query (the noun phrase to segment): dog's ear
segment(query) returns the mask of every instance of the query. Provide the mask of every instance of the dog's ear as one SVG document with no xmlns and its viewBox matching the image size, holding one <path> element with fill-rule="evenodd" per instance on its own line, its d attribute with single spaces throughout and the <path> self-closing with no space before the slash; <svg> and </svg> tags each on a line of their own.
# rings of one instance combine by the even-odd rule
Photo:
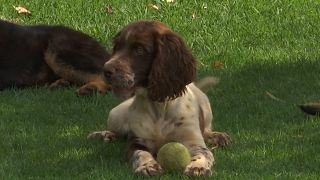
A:
<svg viewBox="0 0 320 180">
<path fill-rule="evenodd" d="M 171 99 L 181 96 L 184 92 L 187 84 L 191 83 L 195 79 L 196 73 L 196 62 L 190 50 L 186 46 L 186 45 L 180 36 L 172 31 L 169 31 L 161 34 L 158 34 L 156 43 L 157 49 L 157 53 L 154 59 L 149 76 L 148 94 L 149 98 L 155 101 L 163 102 L 164 100 Z"/>
<path fill-rule="evenodd" d="M 113 37 L 112 41 L 113 45 L 113 54 L 119 46 L 120 44 L 120 38 L 122 31 L 120 31 Z"/>
</svg>

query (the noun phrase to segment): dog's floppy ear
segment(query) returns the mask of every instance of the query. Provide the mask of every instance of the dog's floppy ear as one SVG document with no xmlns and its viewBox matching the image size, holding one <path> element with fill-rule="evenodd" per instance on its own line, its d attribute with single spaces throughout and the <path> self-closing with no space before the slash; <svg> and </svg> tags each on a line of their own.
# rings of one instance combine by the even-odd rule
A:
<svg viewBox="0 0 320 180">
<path fill-rule="evenodd" d="M 118 48 L 120 40 L 120 36 L 122 32 L 123 31 L 120 31 L 113 37 L 112 42 L 114 46 L 113 47 L 113 51 L 114 53 L 117 48 Z"/>
<path fill-rule="evenodd" d="M 177 34 L 171 31 L 167 31 L 167 32 L 157 35 L 157 39 L 156 43 L 157 49 L 157 53 L 155 58 L 153 62 L 149 77 L 148 95 L 151 100 L 162 102 L 168 99 L 173 99 L 182 95 L 183 95 L 187 84 L 191 83 L 195 79 L 196 73 L 196 62 L 190 50 L 186 46 L 184 42 L 181 37 Z"/>
</svg>

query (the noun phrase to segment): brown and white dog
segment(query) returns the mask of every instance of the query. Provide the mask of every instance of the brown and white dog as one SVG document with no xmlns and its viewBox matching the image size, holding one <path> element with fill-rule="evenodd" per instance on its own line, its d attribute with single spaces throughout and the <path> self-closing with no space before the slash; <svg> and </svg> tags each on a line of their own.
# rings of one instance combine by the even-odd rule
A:
<svg viewBox="0 0 320 180">
<path fill-rule="evenodd" d="M 104 63 L 108 60 L 110 56 L 106 49 L 95 40 L 89 36 L 81 32 L 73 30 L 69 28 L 61 26 L 49 26 L 45 25 L 29 26 L 23 26 L 0 20 L 0 90 L 12 87 L 23 87 L 27 86 L 49 84 L 51 88 L 69 85 L 70 83 L 82 86 L 77 92 L 78 95 L 86 95 L 96 91 L 102 93 L 106 92 L 107 86 L 103 78 L 103 74 L 102 70 Z"/>
<path fill-rule="evenodd" d="M 205 142 L 213 146 L 228 145 L 230 142 L 230 137 L 225 133 L 211 131 L 211 125 L 213 117 L 208 97 L 192 82 L 196 75 L 196 62 L 191 53 L 180 36 L 176 33 L 172 31 L 164 24 L 156 21 L 139 21 L 128 25 L 121 30 L 116 36 L 114 40 L 114 48 L 113 53 L 109 61 L 104 65 L 104 69 L 106 78 L 111 84 L 112 90 L 116 95 L 125 97 L 134 96 L 125 101 L 110 111 L 107 124 L 107 131 L 100 131 L 89 134 L 88 138 L 102 139 L 108 141 L 113 139 L 118 136 L 128 136 L 129 144 L 128 157 L 133 166 L 134 172 L 148 176 L 155 175 L 161 173 L 162 169 L 155 159 L 158 149 L 167 142 L 179 142 L 185 145 L 188 149 L 191 155 L 192 159 L 191 163 L 185 168 L 184 174 L 191 176 L 210 176 L 212 173 L 212 168 L 214 161 L 213 153 L 207 148 Z M 199 86 L 203 88 L 215 82 L 211 77 L 201 82 Z"/>
</svg>

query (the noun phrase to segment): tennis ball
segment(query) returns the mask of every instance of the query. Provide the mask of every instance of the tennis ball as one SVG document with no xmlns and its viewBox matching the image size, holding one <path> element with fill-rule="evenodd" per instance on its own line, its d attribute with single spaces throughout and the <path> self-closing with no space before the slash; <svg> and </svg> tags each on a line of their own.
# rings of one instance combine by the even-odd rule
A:
<svg viewBox="0 0 320 180">
<path fill-rule="evenodd" d="M 162 146 L 159 150 L 157 156 L 157 161 L 165 171 L 183 171 L 188 164 L 190 163 L 191 159 L 190 155 L 188 150 L 183 144 L 175 142 L 171 142 Z"/>
</svg>

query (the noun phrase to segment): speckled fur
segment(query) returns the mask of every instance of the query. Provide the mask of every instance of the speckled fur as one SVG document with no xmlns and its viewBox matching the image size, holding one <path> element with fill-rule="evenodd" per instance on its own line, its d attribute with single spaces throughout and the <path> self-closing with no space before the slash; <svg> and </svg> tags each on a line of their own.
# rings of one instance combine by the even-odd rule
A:
<svg viewBox="0 0 320 180">
<path fill-rule="evenodd" d="M 225 145 L 229 144 L 230 140 L 229 136 L 225 133 L 215 132 L 211 131 L 212 114 L 210 104 L 206 95 L 192 83 L 187 86 L 186 94 L 173 100 L 162 102 L 156 102 L 148 100 L 146 89 L 138 89 L 135 96 L 125 101 L 110 111 L 107 123 L 108 131 L 113 133 L 117 136 L 124 136 L 129 135 L 129 141 L 133 144 L 129 145 L 143 147 L 143 151 L 139 148 L 129 149 L 129 158 L 136 173 L 140 173 L 148 176 L 157 174 L 162 172 L 162 168 L 155 160 L 156 155 L 159 148 L 166 143 L 171 142 L 179 142 L 185 145 L 188 149 L 192 157 L 192 161 L 186 168 L 184 174 L 191 176 L 210 176 L 212 173 L 212 167 L 214 163 L 214 158 L 212 153 L 206 146 L 205 141 L 213 146 Z M 93 138 L 93 135 L 105 133 L 107 131 L 97 131 L 88 136 Z M 200 126 L 202 120 L 205 127 L 202 130 Z M 217 140 L 211 141 L 212 138 Z"/>
<path fill-rule="evenodd" d="M 111 84 L 114 93 L 123 97 L 130 96 L 134 88 L 134 96 L 114 108 L 110 112 L 107 124 L 108 131 L 100 131 L 89 134 L 88 138 L 96 138 L 108 141 L 113 138 L 112 133 L 116 136 L 127 136 L 129 144 L 127 156 L 131 163 L 135 173 L 150 176 L 162 173 L 162 167 L 156 162 L 155 158 L 160 147 L 169 142 L 179 142 L 185 145 L 188 149 L 191 155 L 192 159 L 191 163 L 185 168 L 184 174 L 190 176 L 211 176 L 214 162 L 213 153 L 206 147 L 205 141 L 215 147 L 222 145 L 229 145 L 230 139 L 226 133 L 214 132 L 210 129 L 213 117 L 208 97 L 200 89 L 206 90 L 210 85 L 215 84 L 214 78 L 205 78 L 201 82 L 197 83 L 198 87 L 193 83 L 196 73 L 196 62 L 191 52 L 187 47 L 180 35 L 174 32 L 163 23 L 156 21 L 139 21 L 130 24 L 123 28 L 116 36 L 114 40 L 114 51 L 112 56 L 108 62 L 104 65 L 104 70 L 106 78 Z"/>
</svg>

